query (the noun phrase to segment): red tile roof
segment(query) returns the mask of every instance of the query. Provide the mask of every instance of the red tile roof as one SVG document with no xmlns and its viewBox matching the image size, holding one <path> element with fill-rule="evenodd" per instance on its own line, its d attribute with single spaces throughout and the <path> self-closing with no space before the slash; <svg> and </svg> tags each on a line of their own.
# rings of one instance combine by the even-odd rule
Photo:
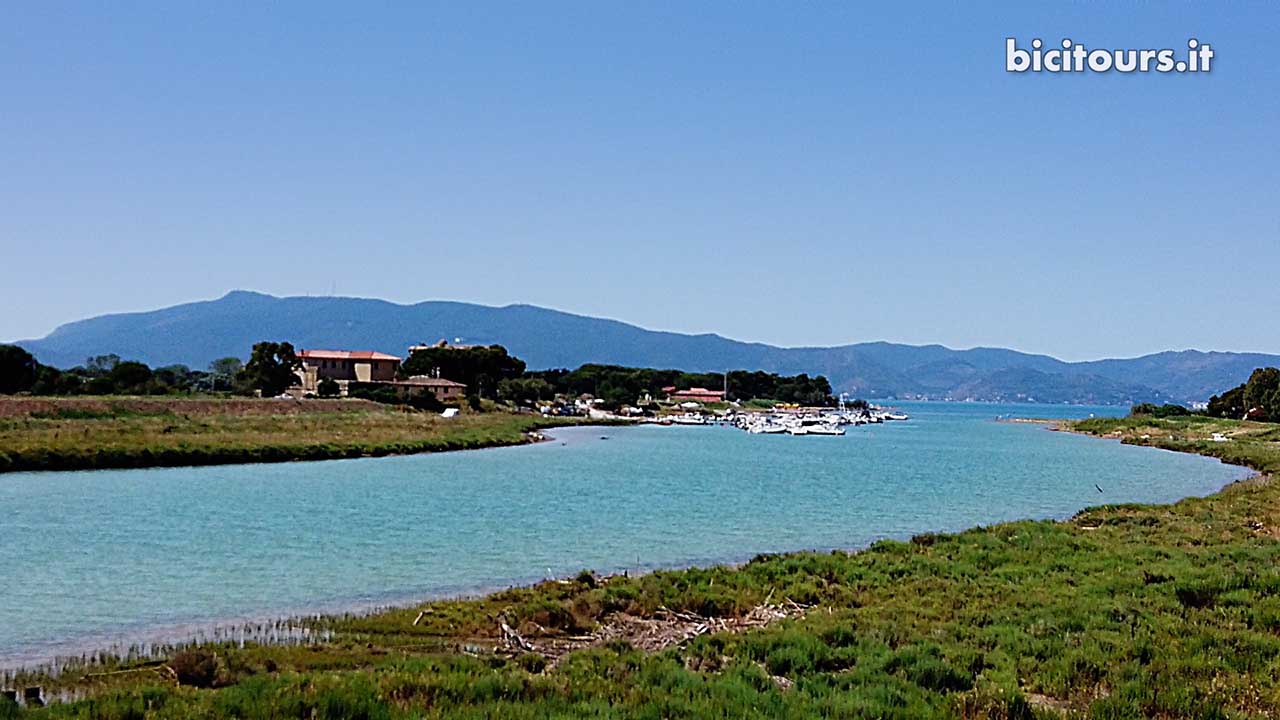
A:
<svg viewBox="0 0 1280 720">
<path fill-rule="evenodd" d="M 298 358 L 307 359 L 342 360 L 360 360 L 401 361 L 400 357 L 374 351 L 345 351 L 323 350 L 302 350 L 298 352 Z"/>
<path fill-rule="evenodd" d="M 694 399 L 715 401 L 719 401 L 723 399 L 724 393 L 720 391 L 711 390 L 703 388 L 692 388 L 685 390 L 679 390 L 668 394 L 672 399 Z"/>
</svg>

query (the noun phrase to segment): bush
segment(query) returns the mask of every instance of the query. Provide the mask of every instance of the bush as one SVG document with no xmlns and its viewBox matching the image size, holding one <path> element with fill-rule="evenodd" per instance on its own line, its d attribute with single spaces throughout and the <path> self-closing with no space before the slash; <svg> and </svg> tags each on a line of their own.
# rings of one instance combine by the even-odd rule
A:
<svg viewBox="0 0 1280 720">
<path fill-rule="evenodd" d="M 324 378 L 317 384 L 317 393 L 320 398 L 337 398 L 341 393 L 341 389 L 339 384 L 333 378 Z"/>
<path fill-rule="evenodd" d="M 1158 418 L 1163 418 L 1185 416 L 1191 414 L 1189 409 L 1181 405 L 1171 404 L 1156 405 L 1152 403 L 1142 403 L 1131 407 L 1130 415 L 1143 415 Z"/>
<path fill-rule="evenodd" d="M 539 674 L 543 672 L 547 665 L 546 659 L 541 655 L 534 653 L 526 653 L 521 655 L 517 659 L 517 664 L 528 673 L 535 674 Z"/>
<path fill-rule="evenodd" d="M 426 388 L 416 388 L 408 390 L 403 395 L 395 387 L 378 383 L 352 383 L 348 385 L 349 397 L 365 399 L 383 404 L 398 405 L 405 405 L 421 410 L 433 412 L 439 412 L 446 408 L 444 404 L 438 400 L 433 392 Z"/>
<path fill-rule="evenodd" d="M 195 649 L 179 652 L 169 663 L 179 684 L 203 688 L 212 687 L 217 678 L 218 664 L 216 655 L 208 651 Z"/>
</svg>

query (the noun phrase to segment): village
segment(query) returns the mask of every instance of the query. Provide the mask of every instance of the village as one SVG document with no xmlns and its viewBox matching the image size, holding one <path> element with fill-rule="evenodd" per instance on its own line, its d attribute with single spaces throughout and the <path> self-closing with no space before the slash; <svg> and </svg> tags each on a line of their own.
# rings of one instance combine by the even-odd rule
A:
<svg viewBox="0 0 1280 720">
<path fill-rule="evenodd" d="M 721 390 L 698 386 L 682 387 L 672 384 L 636 392 L 630 400 L 613 402 L 589 392 L 539 392 L 522 404 L 518 400 L 511 403 L 515 412 L 536 412 L 548 417 L 578 417 L 606 421 L 628 420 L 665 425 L 697 425 L 720 424 L 733 426 L 753 434 L 844 435 L 844 426 L 882 423 L 887 420 L 906 420 L 908 416 L 858 401 L 847 403 L 844 395 L 832 399 L 827 388 L 820 403 L 810 404 L 756 398 L 739 399 L 730 395 L 730 373 L 721 374 Z M 297 384 L 288 390 L 291 397 L 352 397 L 371 387 L 401 402 L 429 396 L 444 407 L 441 411 L 446 418 L 455 415 L 457 406 L 475 393 L 468 393 L 468 384 L 445 376 L 441 366 L 449 363 L 433 364 L 425 374 L 405 373 L 401 357 L 372 350 L 301 349 L 298 353 Z M 409 358 L 418 353 L 448 353 L 444 356 L 461 358 L 474 349 L 492 353 L 498 346 L 452 345 L 443 340 L 431 345 L 415 345 L 408 348 Z"/>
</svg>

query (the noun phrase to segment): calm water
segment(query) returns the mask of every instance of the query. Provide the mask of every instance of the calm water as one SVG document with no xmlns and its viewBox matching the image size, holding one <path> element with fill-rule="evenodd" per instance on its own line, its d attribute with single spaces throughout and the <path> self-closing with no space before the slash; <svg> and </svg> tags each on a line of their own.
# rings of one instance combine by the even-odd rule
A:
<svg viewBox="0 0 1280 720">
<path fill-rule="evenodd" d="M 1249 473 L 1206 459 L 1047 431 L 1041 426 L 993 423 L 994 416 L 1077 417 L 1116 409 L 1026 405 L 904 404 L 912 421 L 850 429 L 845 437 L 760 436 L 717 427 L 574 428 L 555 432 L 556 441 L 533 446 L 448 454 L 272 465 L 0 475 L 0 666 L 29 662 L 158 633 L 179 634 L 197 624 L 318 609 L 337 609 L 510 584 L 589 568 L 605 571 L 742 560 L 764 551 L 861 547 L 877 539 L 1024 518 L 1065 517 L 1090 504 L 1131 501 L 1160 502 L 1209 493 Z"/>
</svg>

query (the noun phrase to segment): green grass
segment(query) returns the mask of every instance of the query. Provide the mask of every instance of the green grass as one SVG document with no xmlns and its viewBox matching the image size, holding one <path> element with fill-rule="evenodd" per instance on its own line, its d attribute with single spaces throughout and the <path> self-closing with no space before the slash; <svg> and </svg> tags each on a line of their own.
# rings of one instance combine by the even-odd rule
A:
<svg viewBox="0 0 1280 720">
<path fill-rule="evenodd" d="M 478 599 L 442 601 L 365 616 L 322 618 L 308 624 L 327 633 L 325 642 L 290 646 L 217 647 L 222 688 L 177 687 L 150 670 L 81 680 L 76 672 L 56 680 L 23 678 L 88 694 L 88 699 L 37 711 L 0 710 L 0 717 L 47 718 L 436 718 L 707 718 L 821 717 L 942 718 L 1139 718 L 1275 717 L 1280 708 L 1280 484 L 1263 477 L 1235 484 L 1215 495 L 1164 506 L 1119 505 L 1090 508 L 1068 522 L 1028 521 L 876 544 L 862 552 L 766 556 L 739 567 L 714 567 L 601 580 L 590 576 L 506 591 Z M 570 654 L 551 670 L 536 657 L 495 655 L 496 618 L 503 617 L 536 644 L 588 632 L 620 614 L 652 618 L 662 609 L 735 617 L 768 599 L 813 605 L 806 615 L 739 634 L 712 633 L 651 655 L 618 641 Z M 1107 420 L 1085 422 L 1082 431 L 1146 434 L 1153 427 L 1197 448 L 1203 432 L 1236 432 L 1224 454 L 1274 470 L 1277 459 L 1274 431 L 1264 426 Z"/>
<path fill-rule="evenodd" d="M 1119 439 L 1123 442 L 1210 456 L 1272 474 L 1280 473 L 1280 424 L 1241 421 L 1194 416 L 1159 419 L 1141 415 L 1121 418 L 1095 418 L 1073 422 L 1067 427 L 1075 431 L 1099 436 Z M 1217 443 L 1211 439 L 1215 433 L 1227 439 Z"/>
<path fill-rule="evenodd" d="M 237 400 L 139 399 L 120 398 L 85 402 L 45 399 L 0 399 L 0 429 L 0 471 L 119 468 L 332 459 L 490 447 L 528 442 L 529 431 L 569 423 L 565 420 L 504 413 L 464 413 L 448 420 L 431 413 L 395 409 L 361 401 L 314 401 L 292 402 Z"/>
</svg>

